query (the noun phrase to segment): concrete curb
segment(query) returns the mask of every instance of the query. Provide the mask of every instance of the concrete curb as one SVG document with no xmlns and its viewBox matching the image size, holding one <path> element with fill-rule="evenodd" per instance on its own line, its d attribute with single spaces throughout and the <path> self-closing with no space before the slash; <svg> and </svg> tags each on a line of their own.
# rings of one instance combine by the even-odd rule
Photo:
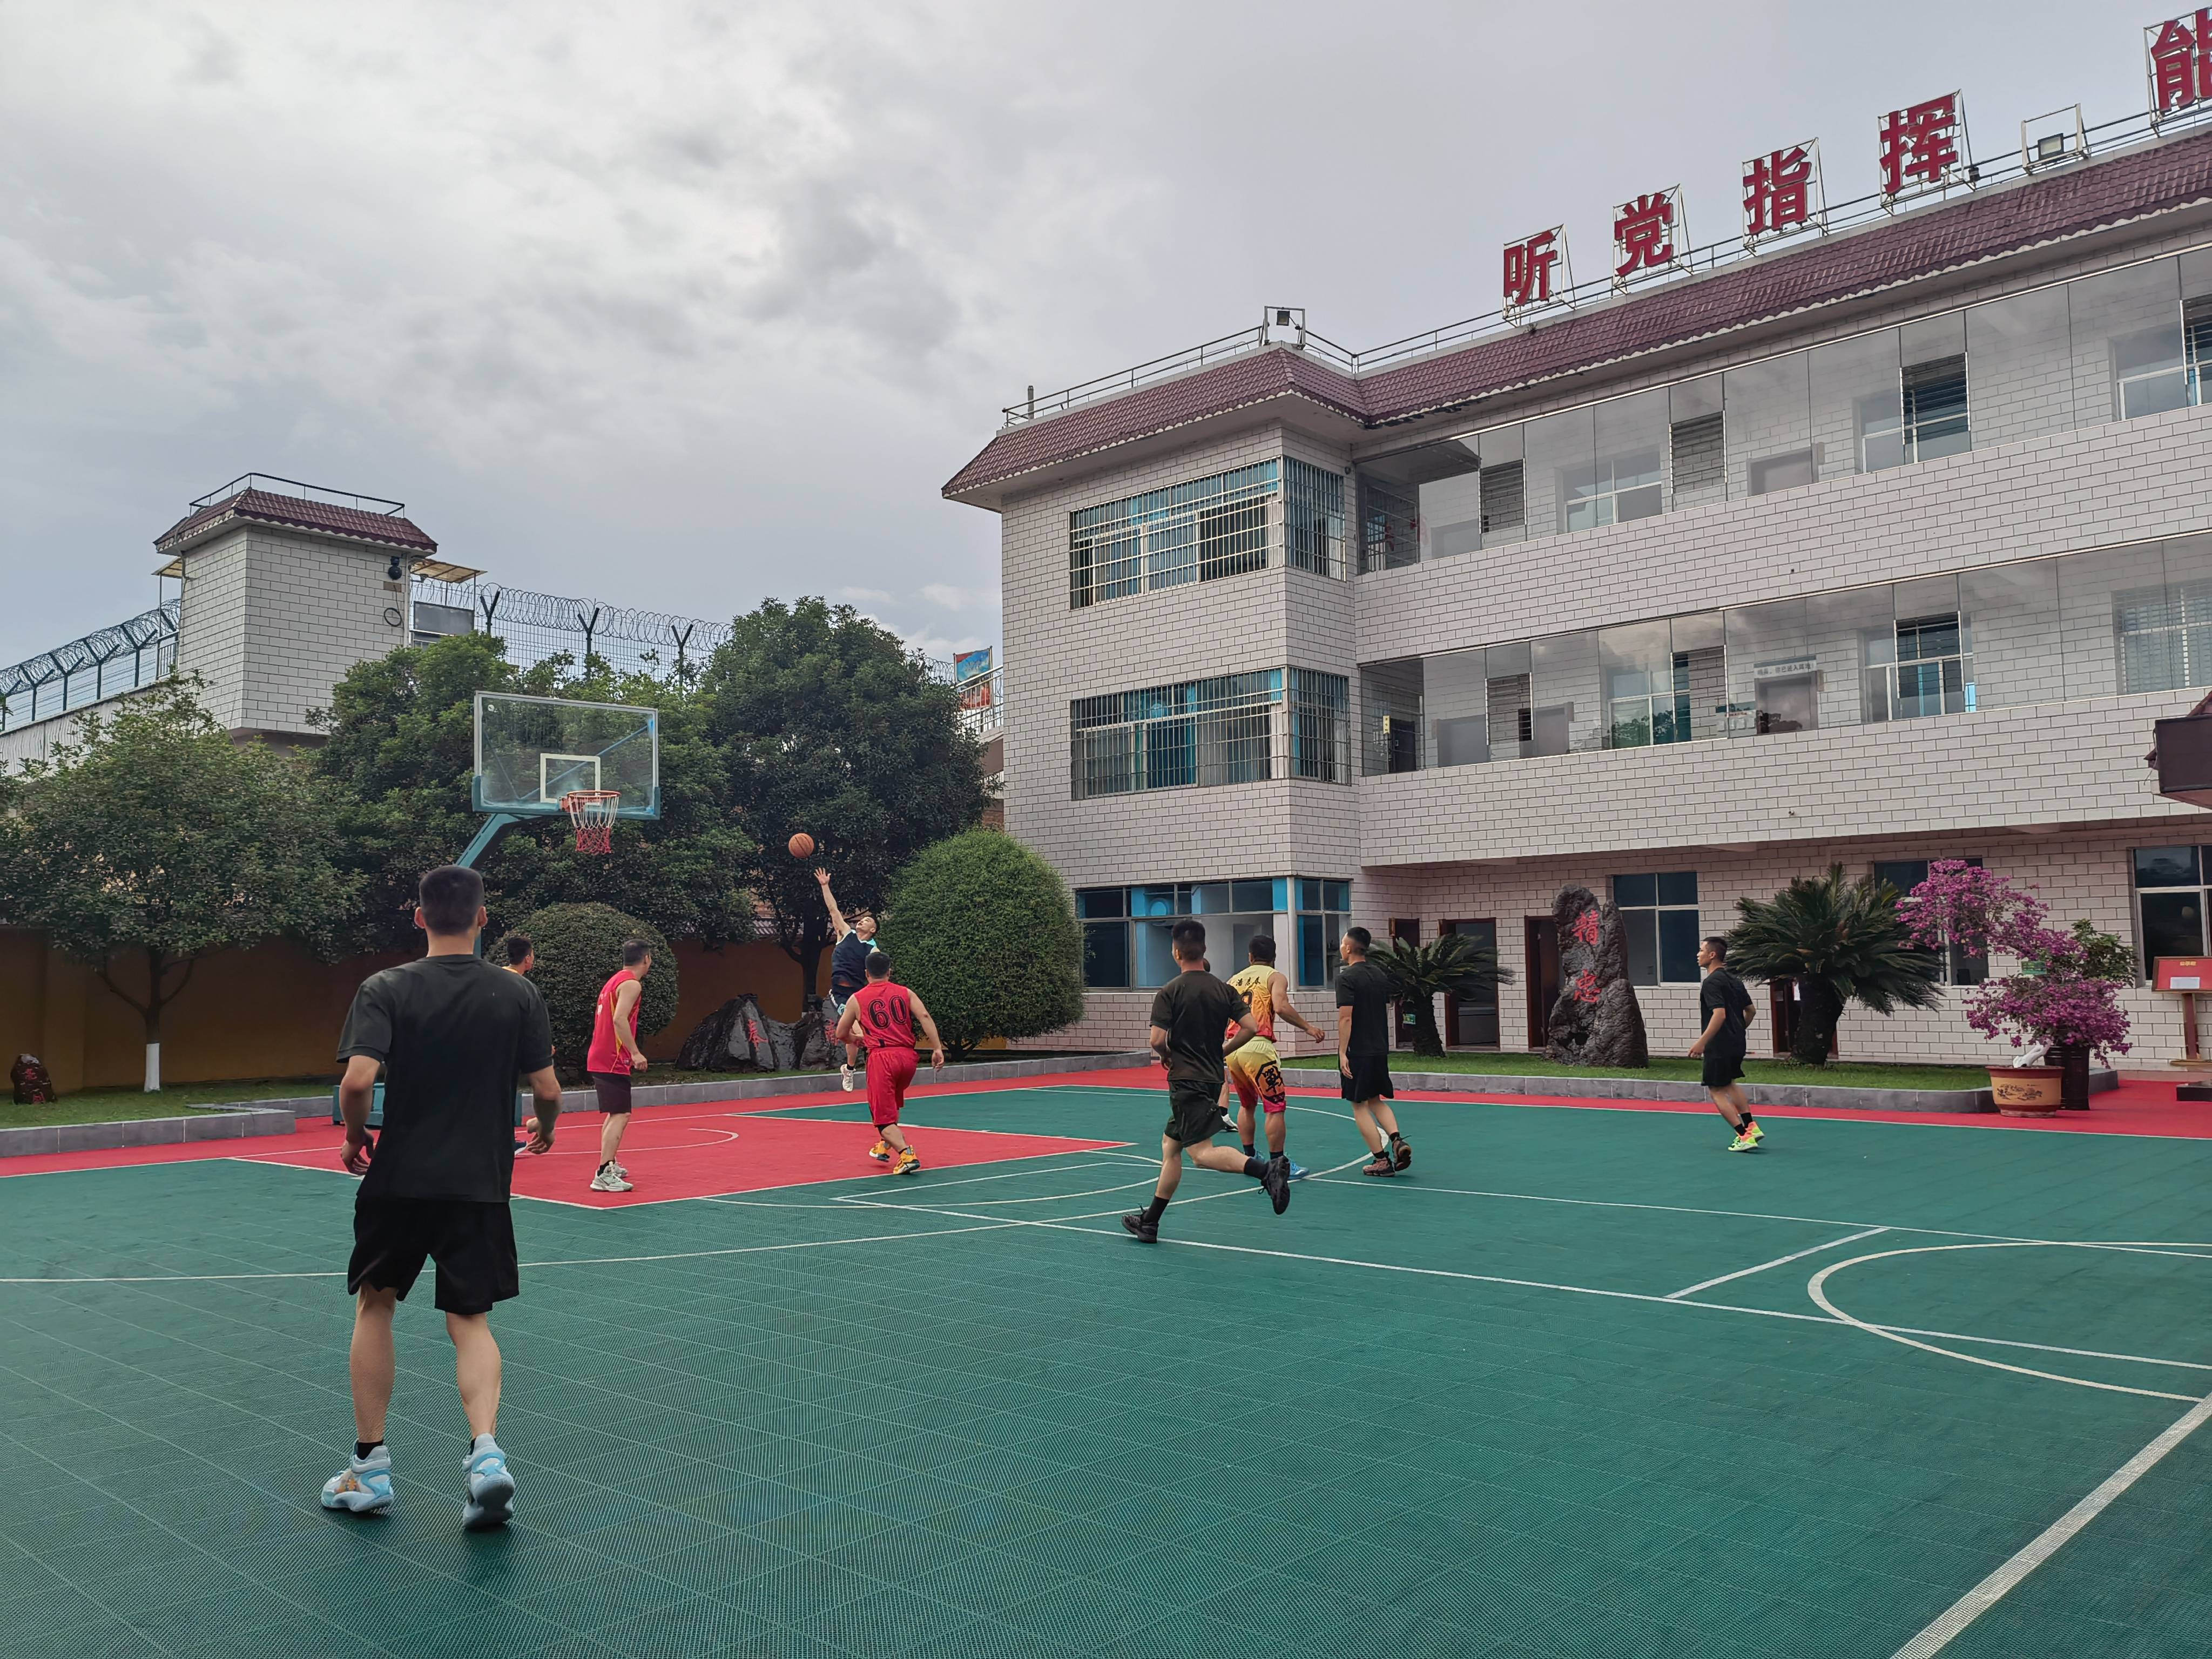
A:
<svg viewBox="0 0 2212 1659">
<path fill-rule="evenodd" d="M 1687 1080 L 1595 1076 L 1584 1079 L 1550 1076 L 1528 1077 L 1486 1073 L 1394 1072 L 1395 1085 L 1424 1091 L 1508 1094 L 1518 1096 L 1705 1103 L 1709 1098 L 1699 1085 Z M 1805 1085 L 1749 1085 L 1745 1089 L 1753 1105 L 1880 1111 L 1962 1114 L 1995 1111 L 1990 1090 L 1917 1091 Z M 2116 1071 L 2092 1071 L 2088 1085 L 2093 1095 L 2118 1089 L 2119 1080 Z M 1294 1082 L 1301 1068 L 1296 1068 L 1285 1073 Z"/>
<path fill-rule="evenodd" d="M 642 1107 L 717 1103 L 837 1091 L 839 1077 L 835 1073 L 771 1073 L 757 1077 L 711 1081 L 641 1085 L 632 1090 L 633 1104 Z M 941 1074 L 922 1069 L 917 1083 L 1001 1080 L 1064 1073 L 1124 1068 L 1151 1064 L 1149 1049 L 1050 1058 L 965 1062 L 948 1066 Z M 332 1097 L 327 1091 L 316 1095 L 258 1101 L 213 1109 L 290 1110 L 297 1117 L 329 1121 Z M 563 1110 L 596 1110 L 596 1095 L 588 1088 L 563 1090 Z"/>
<path fill-rule="evenodd" d="M 290 1134 L 296 1131 L 296 1117 L 288 1103 L 254 1103 L 246 1104 L 194 1109 L 192 1115 L 101 1122 L 0 1128 L 0 1158 L 166 1144 Z"/>
</svg>

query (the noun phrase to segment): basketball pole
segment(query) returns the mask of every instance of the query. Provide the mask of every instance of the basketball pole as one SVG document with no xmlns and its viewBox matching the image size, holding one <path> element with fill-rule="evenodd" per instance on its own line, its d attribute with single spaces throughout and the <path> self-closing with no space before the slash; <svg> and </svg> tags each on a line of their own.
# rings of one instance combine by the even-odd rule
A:
<svg viewBox="0 0 2212 1659">
<path fill-rule="evenodd" d="M 487 814 L 477 833 L 455 862 L 459 867 L 473 868 L 500 833 L 507 827 L 520 821 L 520 815 L 502 812 Z M 477 945 L 477 954 L 481 957 L 485 953 L 486 943 L 480 934 Z"/>
</svg>

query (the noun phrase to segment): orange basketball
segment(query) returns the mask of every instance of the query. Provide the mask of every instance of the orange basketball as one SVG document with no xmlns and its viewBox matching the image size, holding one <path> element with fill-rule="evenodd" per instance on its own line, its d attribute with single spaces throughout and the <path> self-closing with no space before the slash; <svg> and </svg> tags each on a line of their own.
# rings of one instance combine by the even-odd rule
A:
<svg viewBox="0 0 2212 1659">
<path fill-rule="evenodd" d="M 811 836 L 805 832 L 799 832 L 791 836 L 787 844 L 789 853 L 795 860 L 803 860 L 811 855 L 815 849 L 815 843 Z"/>
</svg>

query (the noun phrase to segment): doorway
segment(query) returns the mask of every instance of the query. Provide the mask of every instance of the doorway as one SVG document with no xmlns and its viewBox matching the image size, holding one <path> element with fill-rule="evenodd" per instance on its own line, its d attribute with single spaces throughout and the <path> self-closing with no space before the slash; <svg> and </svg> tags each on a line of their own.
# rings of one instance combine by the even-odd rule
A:
<svg viewBox="0 0 2212 1659">
<path fill-rule="evenodd" d="M 1400 998 L 1393 1002 L 1394 1047 L 1409 1050 L 1415 1046 L 1418 1021 L 1418 1005 Z M 1390 938 L 1395 942 L 1418 946 L 1420 942 L 1421 923 L 1418 918 L 1392 918 L 1389 924 Z"/>
<path fill-rule="evenodd" d="M 1541 1052 L 1548 1044 L 1548 1016 L 1559 994 L 1559 960 L 1557 924 L 1550 916 L 1524 919 L 1524 957 L 1528 1019 L 1528 1048 Z"/>
<path fill-rule="evenodd" d="M 1787 1057 L 1793 1050 L 1796 1022 L 1802 1002 L 1796 981 L 1788 976 L 1770 981 L 1770 993 L 1773 1052 L 1778 1057 Z M 1838 1054 L 1838 1033 L 1831 1031 L 1829 1054 L 1832 1059 Z"/>
<path fill-rule="evenodd" d="M 1500 1012 L 1498 989 L 1493 986 L 1479 994 L 1465 998 L 1447 994 L 1444 1002 L 1444 1040 L 1448 1048 L 1498 1048 L 1501 1046 Z M 1498 931 L 1494 919 L 1445 921 L 1440 926 L 1440 934 L 1457 934 L 1468 937 L 1474 946 L 1496 953 Z"/>
</svg>

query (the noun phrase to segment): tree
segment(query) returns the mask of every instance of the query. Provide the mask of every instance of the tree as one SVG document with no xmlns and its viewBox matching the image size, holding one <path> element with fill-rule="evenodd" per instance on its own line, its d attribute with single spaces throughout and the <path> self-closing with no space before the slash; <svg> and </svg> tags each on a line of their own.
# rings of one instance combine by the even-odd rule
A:
<svg viewBox="0 0 2212 1659">
<path fill-rule="evenodd" d="M 592 1032 L 598 996 L 607 979 L 622 967 L 622 946 L 630 939 L 643 939 L 653 947 L 653 966 L 641 985 L 637 1024 L 639 1041 L 666 1027 L 675 1017 L 680 995 L 676 955 L 663 935 L 648 922 L 603 903 L 557 903 L 530 914 L 520 927 L 532 940 L 537 957 L 531 976 L 546 1000 L 559 1069 L 572 1079 L 582 1074 Z"/>
<path fill-rule="evenodd" d="M 980 747 L 961 726 L 956 689 L 933 678 L 925 659 L 854 610 L 810 597 L 788 606 L 774 599 L 734 621 L 732 640 L 718 648 L 700 677 L 707 733 L 726 756 L 729 802 L 758 847 L 744 872 L 753 891 L 770 909 L 778 942 L 813 988 L 821 954 L 834 935 L 811 868 L 817 861 L 832 870 L 842 904 L 882 908 L 894 875 L 926 847 L 976 824 L 985 803 Z M 790 836 L 802 830 L 815 838 L 816 859 L 796 861 L 784 852 Z"/>
<path fill-rule="evenodd" d="M 1438 994 L 1469 997 L 1481 996 L 1511 981 L 1513 974 L 1499 966 L 1494 949 L 1477 945 L 1466 935 L 1445 933 L 1426 945 L 1395 939 L 1371 951 L 1370 957 L 1391 978 L 1395 995 L 1413 1006 L 1415 1016 L 1413 1053 L 1420 1056 L 1439 1057 L 1445 1052 L 1436 1018 L 1434 999 Z"/>
<path fill-rule="evenodd" d="M 90 964 L 101 984 L 141 1015 L 146 1048 L 144 1088 L 158 1091 L 163 1012 L 189 984 L 201 956 L 287 933 L 326 948 L 350 908 L 356 880 L 340 868 L 332 800 L 301 762 L 257 740 L 240 745 L 199 705 L 198 680 L 173 678 L 86 720 L 77 741 L 56 746 L 51 762 L 31 763 L 5 786 L 8 810 L 0 822 L 0 906 L 10 921 L 40 931 L 58 951 Z M 145 994 L 137 996 L 116 973 L 117 957 L 136 957 L 144 968 Z"/>
<path fill-rule="evenodd" d="M 350 941 L 361 950 L 411 949 L 413 894 L 422 872 L 458 857 L 481 823 L 470 805 L 474 695 L 483 690 L 652 706 L 659 710 L 661 814 L 658 820 L 618 822 L 609 855 L 578 854 L 565 817 L 528 821 L 509 827 L 479 861 L 496 931 L 548 903 L 601 902 L 649 921 L 668 936 L 718 943 L 753 938 L 753 908 L 741 876 L 754 850 L 726 801 L 722 756 L 704 737 L 702 705 L 678 684 L 647 676 L 616 677 L 597 656 L 581 675 L 564 654 L 520 671 L 505 660 L 503 641 L 471 633 L 397 650 L 349 670 L 319 718 L 329 740 L 313 758 L 317 772 L 347 797 L 341 820 L 349 865 L 362 877 L 362 903 L 351 920 Z"/>
<path fill-rule="evenodd" d="M 1792 979 L 1800 991 L 1791 1049 L 1795 1060 L 1810 1066 L 1825 1065 L 1841 1014 L 1851 1000 L 1887 1017 L 1900 1006 L 1927 1010 L 1942 1003 L 1937 958 L 1912 946 L 1894 889 L 1870 876 L 1847 882 L 1838 863 L 1820 878 L 1795 878 L 1771 900 L 1739 899 L 1740 922 L 1727 938 L 1730 968 L 1761 980 Z"/>
<path fill-rule="evenodd" d="M 913 860 L 894 879 L 878 941 L 892 963 L 896 978 L 918 993 L 929 1009 L 950 1053 L 963 1054 L 986 1038 L 1032 1036 L 1071 1024 L 1083 1013 L 1080 934 L 1068 890 L 1056 872 L 1032 851 L 996 830 L 975 829 L 939 842 Z"/>
</svg>

